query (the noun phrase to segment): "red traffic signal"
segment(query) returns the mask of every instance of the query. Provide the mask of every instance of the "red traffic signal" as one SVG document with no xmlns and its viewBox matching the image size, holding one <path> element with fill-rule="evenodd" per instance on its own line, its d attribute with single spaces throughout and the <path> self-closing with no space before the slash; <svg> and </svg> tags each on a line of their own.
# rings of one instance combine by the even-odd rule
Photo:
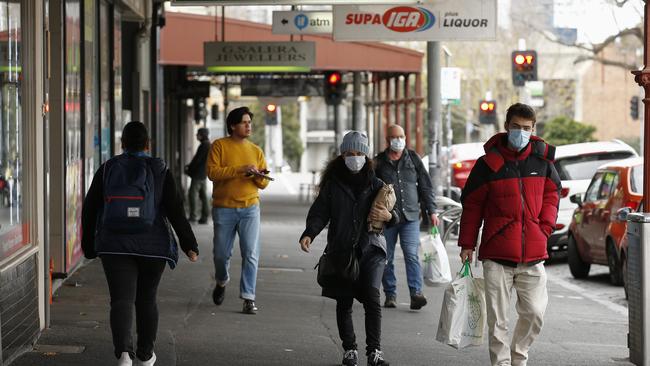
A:
<svg viewBox="0 0 650 366">
<path fill-rule="evenodd" d="M 270 113 L 274 113 L 276 111 L 277 107 L 275 104 L 268 104 L 266 107 L 266 111 Z"/>
<path fill-rule="evenodd" d="M 335 85 L 339 83 L 340 82 L 342 78 L 340 73 L 338 72 L 332 72 L 328 74 L 327 79 L 327 83 L 331 85 Z"/>
<path fill-rule="evenodd" d="M 497 121 L 496 106 L 496 102 L 492 100 L 481 100 L 479 103 L 479 123 L 484 124 L 495 124 Z"/>
<path fill-rule="evenodd" d="M 526 81 L 533 81 L 537 80 L 537 55 L 535 50 L 526 50 L 524 51 L 513 51 L 511 56 L 513 85 L 518 86 L 524 86 Z"/>
<path fill-rule="evenodd" d="M 489 112 L 494 111 L 495 107 L 495 103 L 491 101 L 483 101 L 480 103 L 480 107 L 481 111 L 485 112 Z"/>
</svg>

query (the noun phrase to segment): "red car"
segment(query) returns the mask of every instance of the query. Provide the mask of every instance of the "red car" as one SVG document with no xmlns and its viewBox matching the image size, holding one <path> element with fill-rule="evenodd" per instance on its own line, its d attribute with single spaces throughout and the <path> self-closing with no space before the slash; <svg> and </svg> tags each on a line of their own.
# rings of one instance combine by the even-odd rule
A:
<svg viewBox="0 0 650 366">
<path fill-rule="evenodd" d="M 626 260 L 626 254 L 622 244 L 626 231 L 626 222 L 624 216 L 632 210 L 636 210 L 642 198 L 643 180 L 643 158 L 632 158 L 611 163 L 601 166 L 596 172 L 585 194 L 578 194 L 571 196 L 571 201 L 579 206 L 575 211 L 569 228 L 568 255 L 569 266 L 572 274 L 575 278 L 584 278 L 588 276 L 591 264 L 609 265 L 611 284 L 618 285 L 623 285 Z"/>
<path fill-rule="evenodd" d="M 451 152 L 450 162 L 452 173 L 452 185 L 462 189 L 464 186 L 473 167 L 476 162 L 476 160 L 485 154 L 482 141 L 478 143 L 465 143 L 452 145 Z"/>
</svg>

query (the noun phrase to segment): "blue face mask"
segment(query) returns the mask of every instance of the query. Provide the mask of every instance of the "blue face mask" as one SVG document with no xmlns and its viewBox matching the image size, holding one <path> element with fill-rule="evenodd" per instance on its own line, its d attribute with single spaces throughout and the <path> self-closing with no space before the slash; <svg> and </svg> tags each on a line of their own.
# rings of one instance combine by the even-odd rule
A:
<svg viewBox="0 0 650 366">
<path fill-rule="evenodd" d="M 511 147 L 515 148 L 519 151 L 526 147 L 530 140 L 532 132 L 530 131 L 526 131 L 519 129 L 512 129 L 508 131 L 508 141 Z"/>
</svg>

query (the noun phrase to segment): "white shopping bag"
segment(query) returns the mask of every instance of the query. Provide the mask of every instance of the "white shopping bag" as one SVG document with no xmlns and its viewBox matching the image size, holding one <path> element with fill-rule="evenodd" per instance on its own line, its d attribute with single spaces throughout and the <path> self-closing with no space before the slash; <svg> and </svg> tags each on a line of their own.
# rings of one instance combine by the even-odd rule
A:
<svg viewBox="0 0 650 366">
<path fill-rule="evenodd" d="M 483 344 L 486 324 L 486 308 L 484 282 L 483 278 L 476 278 L 472 276 L 469 262 L 465 262 L 459 274 L 445 290 L 436 339 L 438 341 L 459 349 L 469 346 L 477 346 Z"/>
<path fill-rule="evenodd" d="M 429 286 L 434 286 L 447 283 L 451 281 L 452 277 L 447 253 L 436 226 L 433 226 L 431 233 L 421 238 L 421 243 L 419 256 L 422 268 L 424 283 Z"/>
</svg>

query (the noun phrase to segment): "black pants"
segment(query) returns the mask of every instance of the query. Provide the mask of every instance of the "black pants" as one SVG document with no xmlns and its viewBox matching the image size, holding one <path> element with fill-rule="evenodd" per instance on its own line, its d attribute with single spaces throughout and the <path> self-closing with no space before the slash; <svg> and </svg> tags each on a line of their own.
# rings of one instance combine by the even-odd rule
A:
<svg viewBox="0 0 650 366">
<path fill-rule="evenodd" d="M 355 297 L 363 304 L 365 312 L 366 354 L 369 354 L 376 349 L 380 350 L 381 330 L 381 318 L 380 287 L 386 261 L 386 255 L 381 249 L 370 245 L 362 254 L 360 262 L 360 276 Z M 338 329 L 344 350 L 357 349 L 356 338 L 352 318 L 352 308 L 354 297 L 339 297 L 337 300 L 337 305 L 336 309 Z"/>
<path fill-rule="evenodd" d="M 115 354 L 118 359 L 123 352 L 128 352 L 132 358 L 136 356 L 141 360 L 149 360 L 152 356 L 158 325 L 158 312 L 156 300 L 157 289 L 166 263 L 163 259 L 150 258 L 126 255 L 102 255 L 101 258 L 108 284 L 111 301 L 110 320 Z M 134 304 L 136 313 L 137 351 L 134 353 L 132 330 Z"/>
<path fill-rule="evenodd" d="M 207 196 L 206 189 L 206 179 L 196 179 L 192 178 L 188 193 L 189 197 L 189 211 L 190 215 L 189 220 L 196 220 L 197 196 L 198 194 L 198 200 L 200 200 L 201 206 L 201 215 L 199 220 L 204 221 L 208 219 L 210 212 L 210 203 Z"/>
</svg>

